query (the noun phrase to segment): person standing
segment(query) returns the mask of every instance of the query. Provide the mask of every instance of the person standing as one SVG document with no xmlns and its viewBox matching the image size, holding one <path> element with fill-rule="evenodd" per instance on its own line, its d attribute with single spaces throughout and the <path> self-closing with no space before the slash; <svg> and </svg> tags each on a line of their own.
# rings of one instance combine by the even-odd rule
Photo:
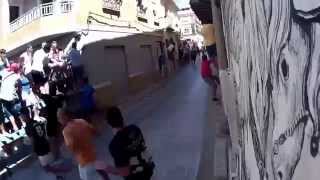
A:
<svg viewBox="0 0 320 180">
<path fill-rule="evenodd" d="M 208 60 L 207 54 L 206 56 L 205 53 L 202 57 L 201 71 L 201 75 L 205 82 L 212 87 L 213 99 L 213 101 L 218 101 L 219 99 L 217 96 L 217 90 L 218 86 L 220 83 L 220 81 L 218 77 L 218 70 L 217 66 L 214 62 L 213 60 Z"/>
<path fill-rule="evenodd" d="M 54 158 L 50 150 L 50 147 L 49 142 L 46 136 L 46 132 L 45 123 L 40 121 L 37 121 L 33 119 L 33 112 L 31 112 L 26 108 L 22 108 L 21 112 L 23 121 L 26 122 L 26 128 L 25 128 L 27 136 L 30 138 L 34 151 L 38 158 L 41 166 L 44 168 L 48 167 L 54 160 Z"/>
<path fill-rule="evenodd" d="M 59 121 L 63 127 L 63 134 L 65 143 L 68 149 L 72 152 L 76 159 L 79 165 L 79 172 L 81 180 L 101 180 L 103 179 L 97 171 L 95 167 L 96 155 L 96 151 L 95 146 L 93 141 L 96 133 L 95 128 L 83 119 L 73 119 L 73 112 L 72 112 L 66 108 L 61 108 L 58 112 Z"/>
<path fill-rule="evenodd" d="M 72 47 L 68 55 L 68 57 L 71 62 L 73 75 L 73 79 L 77 82 L 83 77 L 84 71 L 83 65 L 82 65 L 80 61 L 81 55 L 80 51 L 77 48 L 77 44 L 75 41 L 73 44 L 72 42 Z"/>
<path fill-rule="evenodd" d="M 185 43 L 184 48 L 183 57 L 185 62 L 189 64 L 190 62 L 190 51 L 189 44 L 187 43 Z"/>
<path fill-rule="evenodd" d="M 25 76 L 30 80 L 28 81 L 32 80 L 32 76 L 31 73 L 32 69 L 33 55 L 33 48 L 30 44 L 27 48 L 27 49 L 24 53 L 20 55 L 20 59 L 21 58 L 23 59 L 22 63 L 23 67 L 23 72 Z"/>
<path fill-rule="evenodd" d="M 1 103 L 3 106 L 6 117 L 9 119 L 13 127 L 14 131 L 16 131 L 19 129 L 16 120 L 18 121 L 20 117 L 21 101 L 22 100 L 21 93 L 21 84 L 19 72 L 20 71 L 20 67 L 19 65 L 14 63 L 14 64 L 10 65 L 10 66 L 9 70 L 5 69 L 1 71 L 1 76 L 2 78 L 0 92 L 0 99 Z"/>
<path fill-rule="evenodd" d="M 8 68 L 10 64 L 8 59 L 6 55 L 6 50 L 4 49 L 0 49 L 0 66 L 2 66 L 2 65 L 6 68 Z"/>
<path fill-rule="evenodd" d="M 153 171 L 155 167 L 150 154 L 146 146 L 144 138 L 140 128 L 134 125 L 125 126 L 123 118 L 120 109 L 117 107 L 112 107 L 107 110 L 106 118 L 108 123 L 112 128 L 114 136 L 109 146 L 110 152 L 114 160 L 115 167 L 106 164 L 100 161 L 96 163 L 96 168 L 111 174 L 124 177 L 125 180 L 150 180 L 153 174 Z"/>
<path fill-rule="evenodd" d="M 32 72 L 32 78 L 34 83 L 43 85 L 45 82 L 46 81 L 44 71 L 44 65 L 46 62 L 44 61 L 48 60 L 48 58 L 50 50 L 50 47 L 46 42 L 42 43 L 42 48 L 36 51 L 35 51 L 32 65 L 32 69 L 31 74 Z"/>
<path fill-rule="evenodd" d="M 165 55 L 162 49 L 161 52 L 161 53 L 158 59 L 158 62 L 160 75 L 161 75 L 165 74 L 162 72 L 164 72 L 165 60 Z"/>
<path fill-rule="evenodd" d="M 193 64 L 196 64 L 196 60 L 198 53 L 197 45 L 193 42 L 191 52 L 191 59 Z"/>
<path fill-rule="evenodd" d="M 96 109 L 95 96 L 95 90 L 93 86 L 89 83 L 89 79 L 87 77 L 83 77 L 80 81 L 80 100 L 82 112 L 83 117 L 88 118 L 86 119 L 90 121 L 89 117 L 93 114 L 95 109 Z"/>
<path fill-rule="evenodd" d="M 170 41 L 167 41 L 167 50 L 168 60 L 171 62 L 173 69 L 174 72 L 176 69 L 175 54 L 175 44 L 173 39 L 171 37 Z"/>
</svg>

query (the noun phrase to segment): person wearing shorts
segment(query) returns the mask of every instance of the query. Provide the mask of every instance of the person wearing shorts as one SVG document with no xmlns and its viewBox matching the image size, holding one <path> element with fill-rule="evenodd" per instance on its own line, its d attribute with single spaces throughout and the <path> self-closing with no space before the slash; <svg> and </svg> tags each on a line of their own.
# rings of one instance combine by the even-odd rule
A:
<svg viewBox="0 0 320 180">
<path fill-rule="evenodd" d="M 21 85 L 20 76 L 18 72 L 20 71 L 20 68 L 18 64 L 11 64 L 9 70 L 2 70 L 1 73 L 2 80 L 1 83 L 0 96 L 0 100 L 3 106 L 6 117 L 10 119 L 12 125 L 14 130 L 18 130 L 18 127 L 15 120 L 19 120 L 19 118 L 21 106 L 20 99 L 21 101 Z"/>
</svg>

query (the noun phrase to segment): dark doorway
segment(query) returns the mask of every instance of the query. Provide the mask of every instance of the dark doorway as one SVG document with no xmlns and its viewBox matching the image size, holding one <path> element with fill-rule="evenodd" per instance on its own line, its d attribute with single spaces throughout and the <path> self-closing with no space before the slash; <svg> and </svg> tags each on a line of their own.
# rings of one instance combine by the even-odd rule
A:
<svg viewBox="0 0 320 180">
<path fill-rule="evenodd" d="M 11 22 L 18 18 L 19 16 L 19 10 L 20 10 L 19 6 L 11 6 L 9 7 L 10 9 L 9 8 L 10 14 L 10 22 Z"/>
</svg>

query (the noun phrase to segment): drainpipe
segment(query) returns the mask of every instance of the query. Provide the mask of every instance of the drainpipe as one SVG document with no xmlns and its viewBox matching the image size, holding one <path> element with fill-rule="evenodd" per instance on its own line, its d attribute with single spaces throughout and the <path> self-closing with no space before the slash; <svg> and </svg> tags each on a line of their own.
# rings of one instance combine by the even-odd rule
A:
<svg viewBox="0 0 320 180">
<path fill-rule="evenodd" d="M 10 15 L 9 8 L 9 4 L 8 0 L 0 0 L 0 41 L 2 41 L 3 42 L 10 31 L 10 18 L 9 20 Z"/>
</svg>

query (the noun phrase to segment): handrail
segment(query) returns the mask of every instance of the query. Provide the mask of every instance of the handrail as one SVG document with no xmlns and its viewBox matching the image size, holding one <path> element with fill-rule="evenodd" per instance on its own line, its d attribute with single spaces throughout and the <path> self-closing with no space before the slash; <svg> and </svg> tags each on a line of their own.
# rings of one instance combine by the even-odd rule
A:
<svg viewBox="0 0 320 180">
<path fill-rule="evenodd" d="M 42 17 L 44 17 L 60 13 L 68 13 L 72 11 L 73 7 L 73 1 L 63 1 L 65 2 L 60 2 L 60 4 L 57 3 L 59 2 L 48 3 L 42 4 L 33 8 L 22 15 L 15 20 L 10 23 L 10 31 L 12 32 L 16 31 L 26 25 Z"/>
</svg>

